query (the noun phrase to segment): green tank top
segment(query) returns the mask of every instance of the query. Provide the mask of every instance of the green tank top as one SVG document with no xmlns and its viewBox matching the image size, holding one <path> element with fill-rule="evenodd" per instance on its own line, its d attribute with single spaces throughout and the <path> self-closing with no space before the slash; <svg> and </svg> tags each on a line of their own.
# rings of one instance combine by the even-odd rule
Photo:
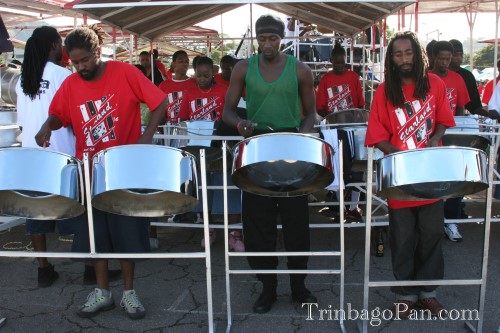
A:
<svg viewBox="0 0 500 333">
<path fill-rule="evenodd" d="M 299 94 L 296 63 L 296 59 L 288 54 L 284 70 L 275 82 L 268 82 L 264 80 L 260 73 L 258 65 L 258 55 L 250 57 L 245 80 L 246 92 L 247 118 L 258 124 L 255 129 L 262 130 L 269 130 L 269 127 L 275 130 L 294 128 L 299 128 L 302 116 L 302 109 Z"/>
</svg>

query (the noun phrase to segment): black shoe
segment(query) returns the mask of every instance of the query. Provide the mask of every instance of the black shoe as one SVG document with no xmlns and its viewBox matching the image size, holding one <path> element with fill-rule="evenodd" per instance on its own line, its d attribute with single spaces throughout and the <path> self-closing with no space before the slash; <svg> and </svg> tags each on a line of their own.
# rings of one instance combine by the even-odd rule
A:
<svg viewBox="0 0 500 333">
<path fill-rule="evenodd" d="M 49 287 L 50 286 L 58 279 L 59 275 L 54 269 L 54 265 L 48 264 L 48 266 L 41 268 L 40 266 L 38 269 L 38 287 L 41 288 Z"/>
<path fill-rule="evenodd" d="M 93 285 L 97 283 L 96 278 L 95 271 L 94 267 L 90 266 L 85 266 L 85 268 L 83 280 L 83 284 L 86 285 Z M 117 269 L 118 270 L 108 270 L 108 282 L 113 282 L 118 280 L 121 276 L 121 270 Z"/>
<path fill-rule="evenodd" d="M 297 290 L 292 290 L 292 300 L 293 302 L 304 303 L 317 303 L 317 298 L 306 288 L 304 287 Z"/>
<path fill-rule="evenodd" d="M 276 292 L 272 293 L 270 293 L 262 292 L 261 294 L 255 303 L 254 302 L 253 309 L 254 313 L 258 313 L 261 314 L 269 312 L 271 309 L 273 304 L 276 300 L 277 299 Z"/>
</svg>

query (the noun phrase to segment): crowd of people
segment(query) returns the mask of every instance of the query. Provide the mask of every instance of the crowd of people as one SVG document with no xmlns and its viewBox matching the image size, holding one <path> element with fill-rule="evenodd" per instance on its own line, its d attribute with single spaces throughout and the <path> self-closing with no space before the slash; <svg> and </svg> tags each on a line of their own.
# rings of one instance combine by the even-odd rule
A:
<svg viewBox="0 0 500 333">
<path fill-rule="evenodd" d="M 310 133 L 320 116 L 347 110 L 365 108 L 365 102 L 358 75 L 346 67 L 346 51 L 336 44 L 331 53 L 332 70 L 324 75 L 315 90 L 311 69 L 299 60 L 280 51 L 286 28 L 284 22 L 274 15 L 264 15 L 256 21 L 255 30 L 260 53 L 240 62 L 230 56 L 224 56 L 220 63 L 221 74 L 210 57 L 198 57 L 193 63 L 194 77 L 187 76 L 190 60 L 186 51 L 176 51 L 172 57 L 172 65 L 168 71 L 158 59 L 158 52 L 142 52 L 137 67 L 122 62 L 101 60 L 102 33 L 95 27 L 77 28 L 67 35 L 63 44 L 75 73 L 61 67 L 63 41 L 56 29 L 49 27 L 36 28 L 26 46 L 21 78 L 17 87 L 19 123 L 23 131 L 23 147 L 40 147 L 82 158 L 85 152 L 92 156 L 106 148 L 137 143 L 150 144 L 159 125 L 166 122 L 207 121 L 245 138 L 272 132 Z M 461 69 L 463 45 L 457 40 L 435 42 L 425 51 L 414 32 L 395 33 L 389 42 L 385 64 L 384 82 L 377 89 L 371 105 L 365 145 L 376 147 L 386 154 L 412 149 L 439 146 L 446 129 L 455 126 L 454 116 L 469 113 L 498 119 L 497 107 L 500 103 L 500 91 L 486 88 L 484 92 L 492 90 L 489 110 L 483 107 L 477 89 L 468 72 Z M 444 275 L 444 259 L 442 251 L 443 230 L 451 241 L 462 241 L 456 224 L 445 224 L 444 220 L 464 217 L 462 197 L 445 200 L 388 200 L 392 266 L 396 280 L 441 280 Z M 228 242 L 233 251 L 271 252 L 276 250 L 278 221 L 282 224 L 285 251 L 310 251 L 308 197 L 267 197 L 233 189 L 229 197 L 229 212 L 232 222 L 242 222 L 244 232 L 232 231 Z M 147 314 L 134 287 L 135 259 L 121 259 L 119 271 L 108 271 L 108 259 L 85 259 L 85 284 L 97 284 L 76 314 L 87 319 L 115 307 L 109 280 L 123 277 L 123 289 L 120 305 L 131 319 L 141 319 Z M 96 251 L 107 253 L 142 253 L 151 251 L 149 219 L 112 214 L 93 208 Z M 74 233 L 72 251 L 88 253 L 90 249 L 87 219 L 83 216 L 69 221 L 45 221 L 27 220 L 26 229 L 32 240 L 36 251 L 46 251 L 46 233 L 54 231 L 56 223 L 60 233 Z M 437 301 L 436 286 L 392 287 L 396 296 L 395 309 L 402 318 L 418 305 L 435 315 L 445 308 Z M 272 272 L 256 275 L 263 288 L 252 308 L 255 313 L 268 313 L 276 301 L 277 275 Z M 313 303 L 318 300 L 305 285 L 306 273 L 290 274 L 291 300 L 300 303 Z M 352 172 L 353 149 L 347 133 L 338 132 L 345 145 L 345 183 L 362 179 L 363 175 Z M 38 287 L 49 287 L 59 275 L 45 257 L 38 259 Z M 247 261 L 253 270 L 274 270 L 278 265 L 278 258 L 249 256 Z M 350 191 L 350 208 L 345 207 L 346 217 L 362 222 L 362 212 L 358 205 L 360 192 Z M 209 208 L 213 217 L 224 214 L 220 190 L 210 194 Z M 289 269 L 307 271 L 308 256 L 289 256 L 287 263 Z M 152 113 L 142 133 L 139 111 L 142 102 Z M 215 171 L 210 174 L 210 184 L 222 185 L 222 171 Z M 108 116 L 112 116 L 105 131 L 94 131 Z M 423 131 L 413 128 L 414 118 L 422 116 Z M 215 230 L 211 230 L 209 240 L 202 239 L 202 246 L 215 241 Z M 397 134 L 405 130 L 410 134 L 403 138 Z M 201 213 L 200 205 L 193 213 Z"/>
</svg>

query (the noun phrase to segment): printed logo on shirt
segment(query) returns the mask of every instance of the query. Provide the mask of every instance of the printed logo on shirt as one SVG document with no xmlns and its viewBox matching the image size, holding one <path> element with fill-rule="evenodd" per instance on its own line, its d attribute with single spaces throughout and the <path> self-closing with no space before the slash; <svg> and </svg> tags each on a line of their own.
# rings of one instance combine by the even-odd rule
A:
<svg viewBox="0 0 500 333">
<path fill-rule="evenodd" d="M 180 110 L 182 99 L 182 95 L 183 97 L 182 91 L 173 91 L 175 92 L 168 93 L 167 96 L 168 103 L 167 108 L 167 115 L 170 120 L 175 120 Z"/>
<path fill-rule="evenodd" d="M 114 107 L 111 103 L 113 96 L 112 94 L 110 97 L 104 96 L 99 100 L 93 100 L 87 101 L 79 106 L 83 119 L 83 131 L 86 136 L 86 147 L 92 147 L 102 140 L 102 142 L 108 142 L 116 139 L 114 125 L 117 120 L 113 116 Z M 85 152 L 93 149 L 84 149 Z"/>
<path fill-rule="evenodd" d="M 190 102 L 191 112 L 192 110 L 190 118 L 193 120 L 209 120 L 214 121 L 219 120 L 220 116 L 217 112 L 218 108 L 222 107 L 220 104 L 221 100 L 218 96 L 214 96 L 209 98 L 198 98 Z"/>
<path fill-rule="evenodd" d="M 407 149 L 422 148 L 426 146 L 426 143 L 432 131 L 432 109 L 430 104 L 433 98 L 425 98 L 421 100 L 407 101 L 404 104 L 404 110 L 398 107 L 395 112 L 401 127 L 398 126 L 398 137 L 403 143 L 403 149 L 405 145 Z"/>
<path fill-rule="evenodd" d="M 343 110 L 348 109 L 354 107 L 349 84 L 341 84 L 343 85 L 334 86 L 327 88 L 328 99 L 327 106 L 329 112 L 334 112 Z"/>
<path fill-rule="evenodd" d="M 37 94 L 39 97 L 39 99 L 42 94 L 45 94 L 50 87 L 50 82 L 47 80 L 43 80 L 43 78 L 40 82 L 40 87 Z"/>
<path fill-rule="evenodd" d="M 453 113 L 455 114 L 457 107 L 457 95 L 455 90 L 456 89 L 447 87 L 446 89 L 447 93 L 447 97 L 450 104 L 450 107 Z"/>
</svg>

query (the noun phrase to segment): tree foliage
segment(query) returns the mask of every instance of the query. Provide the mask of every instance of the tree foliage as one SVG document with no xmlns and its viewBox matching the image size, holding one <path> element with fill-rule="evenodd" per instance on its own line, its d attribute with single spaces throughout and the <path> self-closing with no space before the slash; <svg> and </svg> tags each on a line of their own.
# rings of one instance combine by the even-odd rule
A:
<svg viewBox="0 0 500 333">
<path fill-rule="evenodd" d="M 495 66 L 494 61 L 494 46 L 495 45 L 491 44 L 481 49 L 474 54 L 474 67 L 493 67 Z"/>
</svg>

